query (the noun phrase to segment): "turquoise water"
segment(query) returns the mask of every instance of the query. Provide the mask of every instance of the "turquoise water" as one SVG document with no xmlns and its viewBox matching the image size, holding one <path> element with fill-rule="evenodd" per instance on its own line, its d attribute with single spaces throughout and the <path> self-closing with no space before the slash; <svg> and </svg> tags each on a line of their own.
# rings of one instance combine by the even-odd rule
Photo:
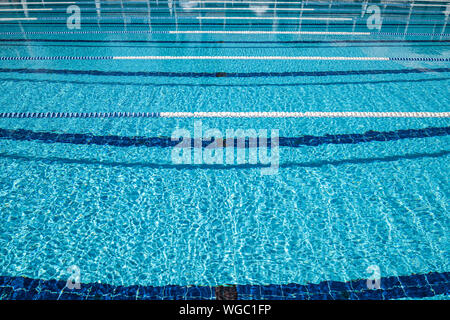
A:
<svg viewBox="0 0 450 320">
<path fill-rule="evenodd" d="M 198 285 L 316 283 L 326 280 L 346 281 L 368 277 L 366 267 L 378 264 L 382 276 L 449 271 L 449 243 L 448 186 L 449 136 L 442 136 L 392 141 L 280 148 L 280 167 L 277 175 L 262 176 L 258 167 L 172 167 L 171 148 L 121 147 L 0 139 L 0 274 L 45 279 L 67 279 L 67 266 L 79 265 L 82 282 L 99 282 L 118 285 Z M 0 61 L 0 112 L 110 112 L 249 111 L 362 111 L 449 112 L 449 62 L 343 61 L 238 61 L 234 60 L 136 61 Z M 0 23 L 0 56 L 197 56 L 257 56 L 450 57 L 448 34 L 442 7 L 421 7 L 409 17 L 408 6 L 381 6 L 386 13 L 381 32 L 429 33 L 434 35 L 266 35 L 121 33 L 111 34 L 4 34 L 8 32 L 67 31 L 64 19 L 61 25 L 38 25 L 39 21 Z M 182 30 L 243 30 L 379 32 L 368 29 L 359 4 L 309 4 L 304 7 L 317 9 L 303 16 L 352 17 L 353 21 L 318 23 L 262 20 L 266 25 L 221 19 L 198 22 L 199 12 L 185 10 L 176 1 L 171 13 L 165 1 L 156 6 L 152 1 L 151 17 L 165 17 L 152 22 L 151 31 Z M 202 119 L 203 127 L 225 129 L 278 129 L 282 137 L 388 131 L 450 126 L 448 118 L 304 118 L 300 119 Z M 170 136 L 177 127 L 193 131 L 194 119 L 0 119 L 0 128 L 41 132 L 150 137 Z M 81 32 L 150 30 L 150 26 L 125 22 L 122 13 L 113 18 L 82 25 Z M 47 23 L 58 21 L 43 18 L 66 17 L 65 7 L 53 5 L 62 12 L 29 13 Z M 80 4 L 83 18 L 98 17 L 93 2 Z M 248 74 L 244 77 L 203 77 L 201 72 Z M 131 9 L 149 15 L 146 5 L 129 3 Z M 226 13 L 226 17 L 257 17 L 251 12 Z M 285 72 L 309 72 L 300 76 L 271 75 Z M 102 4 L 102 15 L 118 6 Z M 297 3 L 276 8 L 299 8 Z M 278 17 L 294 16 L 280 11 Z M 167 72 L 171 75 L 157 75 L 153 72 Z M 236 1 L 235 7 L 248 7 Z M 14 16 L 2 11 L 1 17 Z"/>
</svg>

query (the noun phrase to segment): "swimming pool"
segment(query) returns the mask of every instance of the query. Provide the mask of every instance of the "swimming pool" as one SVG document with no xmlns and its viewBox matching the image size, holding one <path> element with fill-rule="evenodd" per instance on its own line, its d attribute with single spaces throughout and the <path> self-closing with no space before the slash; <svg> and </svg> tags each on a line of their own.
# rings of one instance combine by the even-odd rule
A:
<svg viewBox="0 0 450 320">
<path fill-rule="evenodd" d="M 0 3 L 0 299 L 353 299 L 448 298 L 450 285 L 448 200 L 450 32 L 448 26 L 449 1 L 402 1 L 362 3 L 343 1 L 118 1 L 28 2 L 27 6 Z M 203 139 L 214 128 L 215 142 L 230 137 L 227 130 L 267 130 L 270 161 L 237 162 L 238 151 L 263 150 L 261 140 L 253 147 L 249 137 L 227 163 L 224 149 Z M 174 151 L 181 140 L 175 131 L 189 134 L 187 162 L 174 162 Z M 71 272 L 80 273 L 81 289 L 69 289 L 65 286 Z M 369 290 L 366 279 L 375 274 L 381 288 Z M 206 152 L 214 152 L 217 162 L 206 162 Z M 269 167 L 277 167 L 270 175 L 262 172 Z M 77 27 L 77 6 L 82 17 Z"/>
</svg>

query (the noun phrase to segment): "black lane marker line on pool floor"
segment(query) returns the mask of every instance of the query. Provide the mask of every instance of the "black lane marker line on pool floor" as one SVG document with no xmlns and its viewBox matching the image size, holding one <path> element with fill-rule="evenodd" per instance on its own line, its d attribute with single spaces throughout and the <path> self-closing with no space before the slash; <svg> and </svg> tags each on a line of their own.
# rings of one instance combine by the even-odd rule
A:
<svg viewBox="0 0 450 320">
<path fill-rule="evenodd" d="M 242 300 L 248 299 L 317 300 L 384 300 L 406 298 L 423 298 L 450 294 L 450 272 L 430 272 L 426 274 L 414 274 L 402 276 L 381 277 L 379 290 L 367 289 L 367 280 L 363 279 L 345 282 L 337 281 L 324 281 L 317 284 L 299 284 L 293 283 L 287 284 L 249 285 L 236 285 L 225 291 L 222 286 L 182 286 L 178 285 L 156 286 L 143 286 L 138 284 L 126 287 L 100 283 L 80 283 L 80 289 L 70 289 L 66 287 L 67 280 L 46 280 L 15 276 L 0 276 L 0 297 L 4 300 L 87 300 L 101 299 L 116 300 L 197 300 L 201 299 L 212 300 L 217 298 L 217 293 L 221 294 L 226 292 L 226 296 Z"/>
<path fill-rule="evenodd" d="M 12 154 L 0 153 L 0 158 L 18 161 L 35 162 L 40 162 L 49 165 L 73 165 L 118 168 L 143 168 L 150 169 L 173 170 L 239 170 L 267 168 L 271 165 L 257 164 L 237 164 L 233 165 L 195 164 L 175 164 L 169 163 L 135 162 L 103 161 L 88 159 L 74 159 L 58 157 L 44 157 L 28 156 L 17 154 Z M 436 159 L 450 155 L 450 151 L 442 150 L 442 151 L 431 153 L 418 153 L 380 157 L 362 158 L 356 158 L 337 160 L 321 160 L 309 162 L 288 162 L 279 164 L 279 168 L 320 168 L 326 166 L 359 165 L 365 165 L 377 163 L 386 163 L 398 161 L 409 160 Z"/>
<path fill-rule="evenodd" d="M 450 68 L 422 68 L 408 69 L 364 70 L 325 71 L 306 71 L 284 72 L 250 72 L 246 73 L 236 72 L 224 72 L 220 71 L 216 72 L 173 72 L 151 71 L 112 71 L 90 70 L 51 69 L 10 68 L 0 68 L 0 73 L 42 74 L 78 75 L 132 77 L 172 77 L 195 78 L 213 78 L 217 77 L 238 78 L 273 77 L 315 77 L 338 76 L 365 75 L 400 74 L 446 73 L 450 72 Z"/>
<path fill-rule="evenodd" d="M 185 83 L 149 83 L 141 82 L 97 81 L 62 80 L 36 79 L 1 78 L 0 81 L 25 82 L 36 83 L 59 84 L 69 84 L 92 85 L 104 85 L 108 86 L 113 85 L 120 85 L 137 86 L 141 87 L 145 86 L 150 87 L 177 87 L 181 86 L 188 87 L 268 87 L 283 87 L 306 86 L 324 86 L 347 85 L 369 85 L 387 83 L 385 84 L 402 83 L 415 83 L 426 82 L 445 81 L 450 80 L 449 76 L 442 78 L 410 79 L 381 80 L 369 81 L 345 81 L 323 82 L 310 82 L 270 83 L 248 84 L 227 84 Z"/>
<path fill-rule="evenodd" d="M 122 147 L 140 147 L 138 146 L 168 148 L 173 147 L 180 143 L 183 139 L 177 139 L 174 141 L 169 137 L 138 137 L 116 136 L 98 136 L 90 134 L 64 133 L 42 132 L 36 132 L 31 130 L 19 129 L 6 129 L 0 128 L 0 139 L 5 139 L 19 141 L 36 141 L 44 143 L 63 143 L 81 145 L 100 145 Z M 318 136 L 312 136 L 308 135 L 297 137 L 279 137 L 279 147 L 285 147 L 317 146 L 327 144 L 354 144 L 372 142 L 376 141 L 380 142 L 393 141 L 405 139 L 424 138 L 443 136 L 450 135 L 450 127 L 431 127 L 422 129 L 411 129 L 381 132 L 375 131 L 370 131 L 360 134 L 341 134 Z M 215 140 L 211 141 L 202 141 L 202 147 L 207 147 Z M 243 147 L 250 148 L 250 139 L 246 138 Z M 225 144 L 225 140 L 217 142 L 217 148 L 222 148 Z M 267 147 L 271 147 L 271 141 L 269 138 L 267 142 Z M 191 139 L 191 147 L 196 146 L 193 139 Z"/>
</svg>

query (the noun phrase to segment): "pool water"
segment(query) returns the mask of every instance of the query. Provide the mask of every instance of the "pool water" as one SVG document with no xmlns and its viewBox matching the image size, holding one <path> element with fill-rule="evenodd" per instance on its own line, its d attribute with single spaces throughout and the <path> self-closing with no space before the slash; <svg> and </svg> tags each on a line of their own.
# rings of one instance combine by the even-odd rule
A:
<svg viewBox="0 0 450 320">
<path fill-rule="evenodd" d="M 207 118 L 166 117 L 95 118 L 0 118 L 0 275 L 7 279 L 18 277 L 65 282 L 70 275 L 67 267 L 78 266 L 82 284 L 97 283 L 114 286 L 188 286 L 211 287 L 238 284 L 246 298 L 256 297 L 244 292 L 243 286 L 317 284 L 326 281 L 348 283 L 371 276 L 366 270 L 371 265 L 379 266 L 381 278 L 422 275 L 432 272 L 443 277 L 441 288 L 415 297 L 448 298 L 450 280 L 449 197 L 449 117 L 349 117 Z M 345 1 L 289 2 L 266 1 L 250 4 L 246 2 L 162 1 L 74 1 L 81 11 L 81 29 L 67 29 L 67 3 L 28 4 L 27 11 L 20 5 L 0 5 L 1 9 L 19 9 L 23 11 L 0 11 L 0 56 L 16 60 L 0 60 L 0 113 L 181 112 L 416 112 L 449 113 L 450 98 L 450 30 L 447 26 L 449 8 L 447 1 L 415 1 L 369 2 L 381 9 L 382 27 L 374 29 L 361 3 Z M 173 164 L 172 146 L 164 147 L 176 128 L 194 132 L 195 122 L 201 121 L 203 129 L 255 129 L 278 130 L 280 138 L 279 158 L 279 169 L 275 175 L 261 175 L 261 164 L 245 165 Z M 284 56 L 285 60 L 248 59 L 122 60 L 90 59 L 90 57 L 188 56 L 245 57 Z M 373 57 L 412 58 L 408 61 L 352 60 L 294 60 L 298 57 Z M 25 57 L 79 57 L 75 59 L 29 60 Z M 12 299 L 14 292 L 5 290 L 0 298 Z M 311 136 L 307 143 L 297 143 L 305 136 Z M 367 139 L 376 131 L 379 139 Z M 420 58 L 440 58 L 430 62 Z"/>
</svg>

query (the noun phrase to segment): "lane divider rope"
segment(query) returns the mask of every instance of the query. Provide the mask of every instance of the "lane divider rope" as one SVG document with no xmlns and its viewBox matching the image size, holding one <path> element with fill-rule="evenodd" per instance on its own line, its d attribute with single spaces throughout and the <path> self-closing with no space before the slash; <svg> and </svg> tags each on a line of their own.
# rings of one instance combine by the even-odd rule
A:
<svg viewBox="0 0 450 320">
<path fill-rule="evenodd" d="M 357 25 L 365 26 L 365 19 L 357 17 L 344 18 L 338 17 L 335 18 L 331 17 L 285 17 L 277 16 L 273 17 L 265 16 L 251 17 L 203 16 L 199 16 L 195 17 L 189 16 L 178 16 L 176 20 L 180 21 L 185 20 L 189 21 L 198 20 L 204 21 L 213 20 L 276 20 L 303 21 L 307 21 L 309 25 L 322 25 L 324 21 L 352 21 L 359 22 Z M 88 21 L 105 21 L 103 22 L 118 20 L 122 21 L 124 18 L 121 16 L 97 17 L 99 16 L 87 16 L 82 19 Z M 50 17 L 28 18 L 24 20 L 31 20 L 40 22 L 47 21 L 66 21 L 67 17 Z M 446 21 L 427 19 L 414 19 L 410 21 L 410 25 L 415 23 L 430 22 L 426 26 L 433 26 L 433 23 L 441 23 Z M 128 19 L 148 21 L 149 17 L 144 15 L 138 16 L 127 15 Z M 170 16 L 159 16 L 157 17 L 151 17 L 151 20 L 162 21 L 172 20 L 174 18 Z M 406 23 L 405 21 L 398 18 L 391 18 L 385 17 L 383 21 L 386 22 Z M 0 21 L 19 21 L 25 19 L 19 18 L 6 18 L 6 20 L 0 18 Z M 177 23 L 162 22 L 161 24 L 155 22 L 154 27 L 161 25 L 176 25 Z M 261 26 L 270 24 L 260 23 Z M 195 23 L 181 23 L 187 25 Z M 54 23 L 63 25 L 66 23 Z M 231 26 L 242 24 L 230 24 Z M 216 25 L 216 23 L 212 23 L 209 25 Z M 273 31 L 278 33 L 284 31 Z M 295 25 L 286 23 L 285 25 Z M 327 33 L 333 31 L 323 31 Z M 175 32 L 180 33 L 176 29 Z M 299 31 L 291 31 L 296 33 Z"/>
<path fill-rule="evenodd" d="M 389 61 L 389 58 L 383 57 L 333 57 L 311 56 L 114 56 L 112 60 L 360 60 L 383 61 Z"/>
<path fill-rule="evenodd" d="M 234 2 L 233 0 L 225 1 L 214 1 L 204 0 L 202 4 L 233 4 L 237 5 L 242 4 L 278 4 L 297 5 L 301 5 L 302 1 L 265 1 L 246 1 Z M 385 1 L 385 5 L 400 6 L 418 6 L 422 4 L 410 3 L 406 2 L 404 3 L 398 3 L 398 1 Z M 49 4 L 92 4 L 92 1 L 79 1 L 61 2 L 58 1 L 46 3 Z M 440 1 L 434 0 L 424 0 L 421 2 L 430 2 L 432 1 L 445 3 L 443 4 L 437 4 L 431 6 L 445 7 L 446 4 L 444 0 Z M 339 2 L 333 2 L 336 4 L 343 4 L 351 6 L 356 6 L 359 4 L 350 2 L 341 1 Z M 324 3 L 320 1 L 310 1 L 309 4 L 315 5 Z M 34 5 L 42 5 L 42 2 L 27 2 L 27 4 Z M 140 1 L 127 1 L 127 3 L 138 4 L 142 4 L 142 0 Z M 13 5 L 16 3 L 6 2 L 4 3 L 0 3 L 0 5 Z M 159 0 L 160 3 L 165 3 L 172 2 L 172 0 L 168 0 L 164 1 L 163 0 Z"/>
<path fill-rule="evenodd" d="M 313 31 L 245 31 L 247 30 L 239 31 L 217 31 L 213 30 L 199 31 L 184 31 L 180 30 L 164 31 L 136 30 L 91 30 L 87 31 L 36 31 L 14 32 L 0 32 L 0 35 L 37 34 L 41 35 L 44 34 L 50 35 L 69 34 L 286 34 L 309 35 L 371 35 L 371 32 L 337 32 L 329 31 L 331 32 Z"/>
<path fill-rule="evenodd" d="M 450 33 L 414 33 L 392 32 L 357 32 L 311 31 L 258 31 L 254 30 L 250 31 L 246 30 L 236 31 L 208 30 L 185 31 L 181 30 L 161 31 L 139 30 L 90 30 L 88 31 L 22 31 L 0 32 L 0 35 L 50 35 L 73 34 L 234 34 L 238 35 L 253 34 L 259 34 L 263 35 L 268 34 L 305 35 L 340 35 L 373 36 L 382 36 L 386 35 L 395 36 L 427 36 L 450 37 Z"/>
<path fill-rule="evenodd" d="M 450 58 L 422 57 L 341 57 L 313 56 L 47 56 L 25 57 L 8 57 L 2 56 L 0 60 L 31 60 L 35 61 L 54 60 L 300 60 L 311 61 L 316 60 L 349 61 L 414 61 L 437 62 L 449 62 Z"/>
<path fill-rule="evenodd" d="M 230 17 L 224 16 L 223 17 L 217 16 L 198 16 L 194 19 L 203 20 L 295 20 L 299 21 L 303 20 L 308 21 L 353 21 L 353 18 L 335 17 L 277 17 L 269 17 L 265 16 L 251 17 L 244 17 L 228 16 Z"/>
<path fill-rule="evenodd" d="M 278 1 L 243 1 L 239 2 L 227 1 L 203 1 L 203 4 L 230 4 L 234 5 L 245 4 L 262 4 L 266 5 L 270 4 L 285 5 L 300 5 L 301 1 L 288 2 Z M 406 0 L 405 3 L 399 3 L 394 1 L 385 3 L 386 6 L 414 7 L 445 7 L 446 4 L 445 1 L 436 1 L 439 2 L 443 2 L 440 4 L 427 4 L 409 3 Z M 92 4 L 92 2 L 86 1 L 78 1 L 76 2 L 73 1 L 69 2 L 53 2 L 47 3 L 52 5 L 59 4 Z M 335 4 L 341 4 L 351 6 L 357 6 L 357 3 L 341 2 L 335 2 Z M 128 4 L 142 4 L 142 1 L 127 1 Z M 42 2 L 27 2 L 28 5 L 42 5 Z M 317 2 L 309 2 L 310 5 L 324 4 L 318 0 Z M 0 3 L 0 5 L 15 5 L 15 3 L 5 2 L 7 3 Z M 199 8 L 193 7 L 188 10 L 201 9 L 203 8 Z M 159 0 L 160 3 L 167 3 L 170 1 L 163 1 Z M 437 0 L 430 0 L 435 1 Z"/>
<path fill-rule="evenodd" d="M 80 112 L 4 112 L 0 114 L 0 118 L 450 118 L 450 112 L 90 112 L 86 113 Z"/>
<path fill-rule="evenodd" d="M 0 18 L 0 22 L 3 21 L 30 21 L 37 20 L 37 18 L 35 17 L 27 17 L 19 18 L 21 17 L 13 18 L 15 17 L 10 17 L 8 18 Z"/>
</svg>

